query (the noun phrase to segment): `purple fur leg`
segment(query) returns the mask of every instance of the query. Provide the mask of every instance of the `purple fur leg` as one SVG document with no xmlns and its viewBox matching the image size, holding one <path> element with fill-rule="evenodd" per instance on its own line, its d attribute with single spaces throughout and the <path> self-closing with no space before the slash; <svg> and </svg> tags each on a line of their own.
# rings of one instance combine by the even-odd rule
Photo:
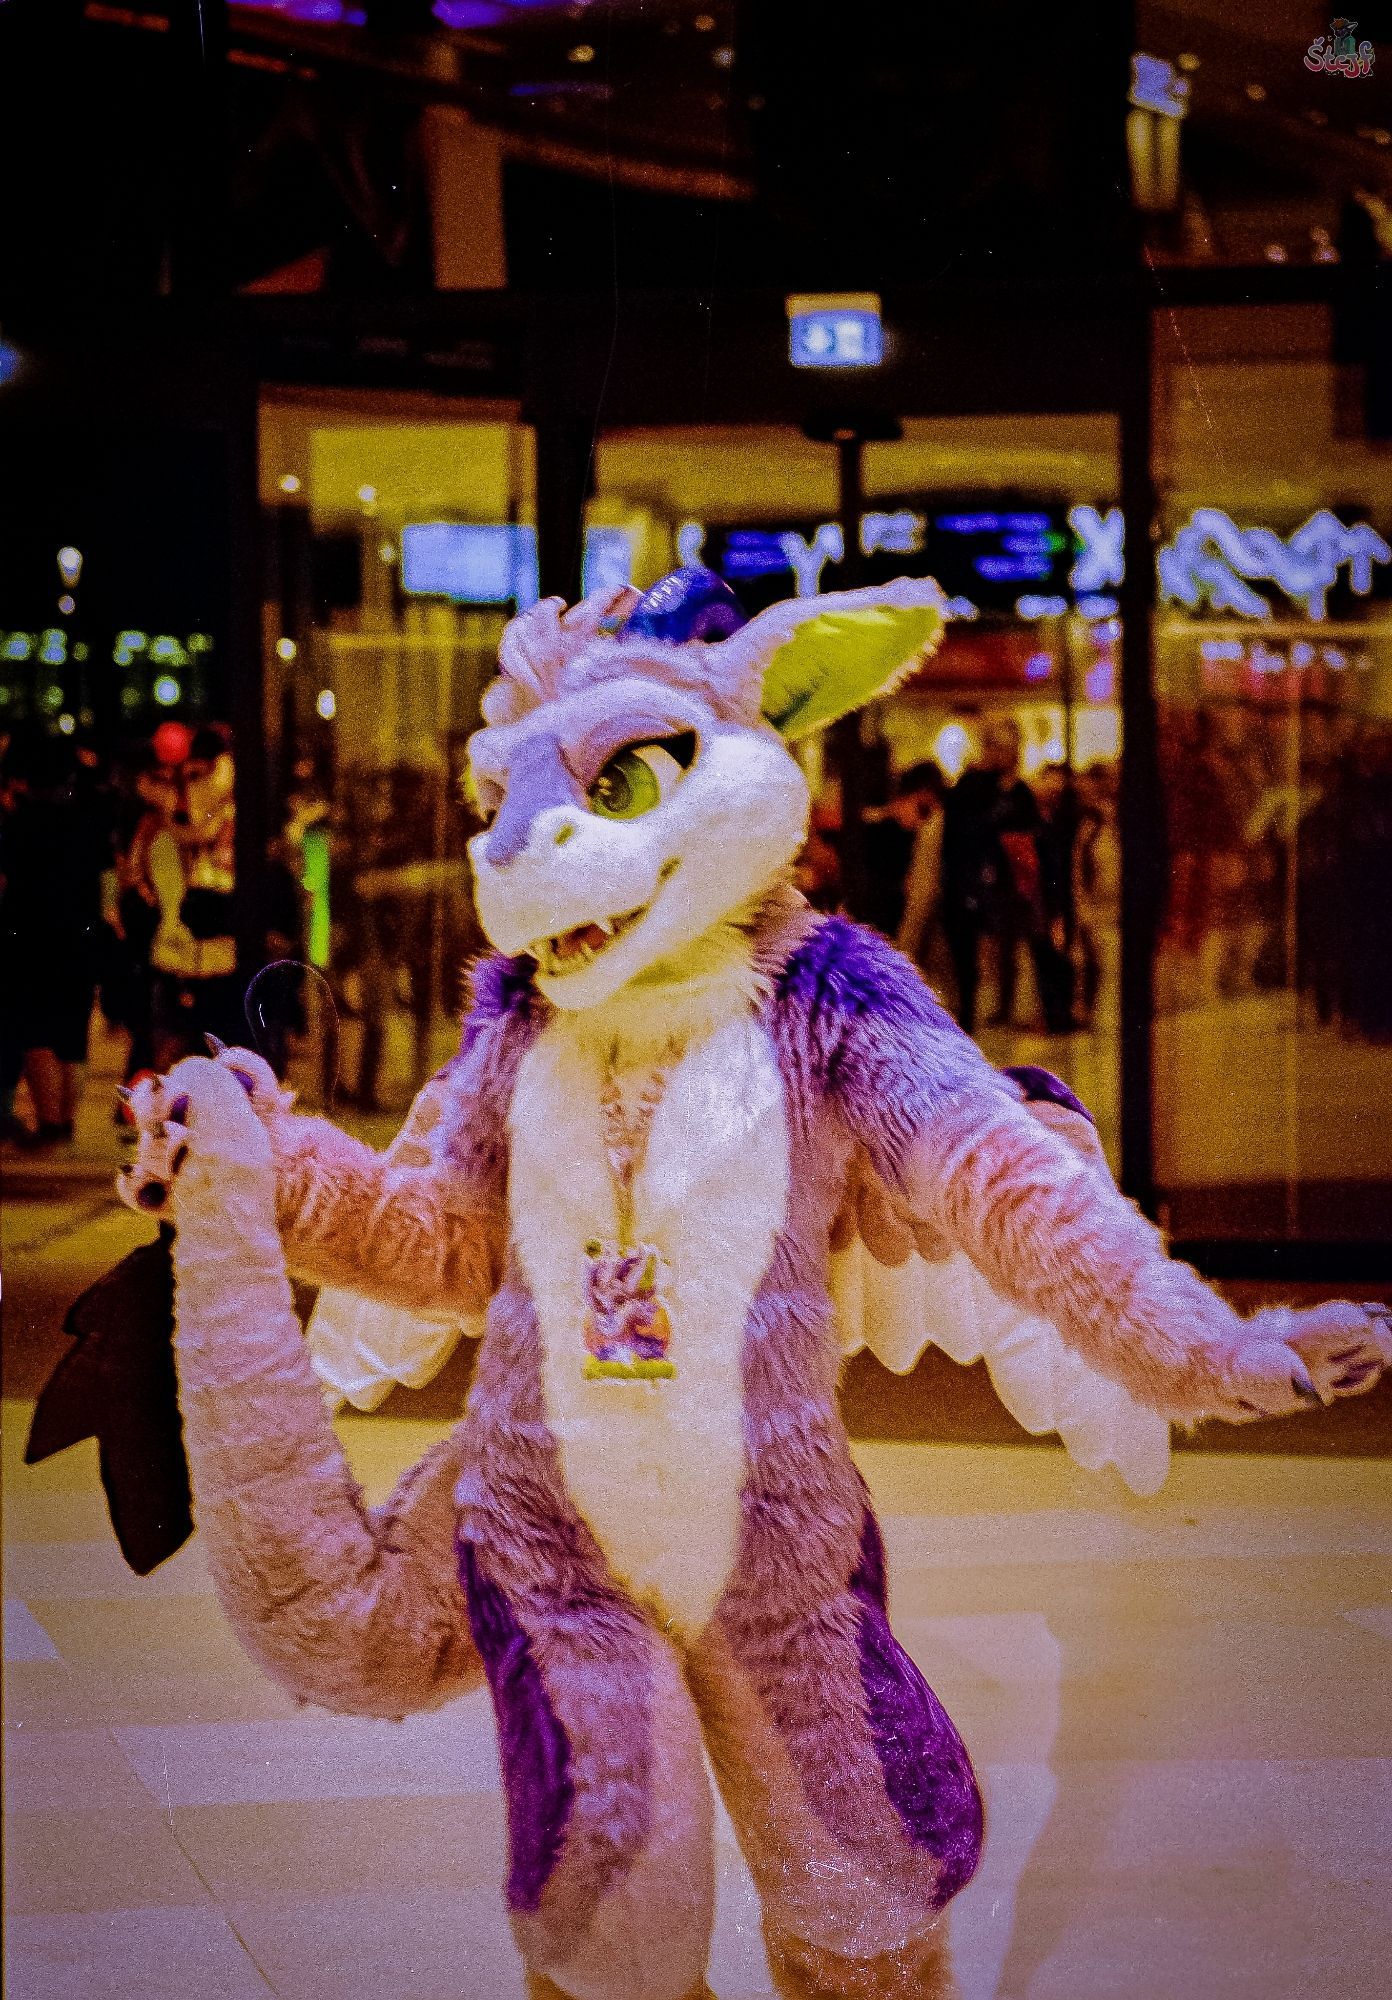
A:
<svg viewBox="0 0 1392 2000">
<path fill-rule="evenodd" d="M 459 1560 L 474 1636 L 494 1696 L 508 1819 L 510 1858 L 507 1898 L 515 1935 L 534 1990 L 576 2000 L 682 2000 L 702 1992 L 714 1900 L 712 1805 L 696 1716 L 675 1653 L 641 1620 L 608 1635 L 619 1642 L 608 1651 L 604 1621 L 576 1630 L 563 1603 L 554 1604 L 552 1629 L 529 1634 L 484 1553 L 463 1539 Z"/>
<path fill-rule="evenodd" d="M 472 1545 L 460 1543 L 459 1559 L 473 1636 L 484 1665 L 495 1707 L 509 1830 L 508 1906 L 515 1911 L 535 1912 L 561 1852 L 574 1795 L 570 1774 L 570 1745 L 549 1700 L 529 1642 L 500 1588 L 483 1575 Z"/>
<path fill-rule="evenodd" d="M 508 1806 L 511 1924 L 528 1973 L 573 2000 L 681 2000 L 701 1986 L 714 1898 L 712 1807 L 696 1715 L 675 1653 L 607 1569 L 601 1550 L 567 1497 L 557 1447 L 545 1422 L 535 1307 L 520 1284 L 505 1282 L 493 1302 L 464 1427 L 463 1469 L 458 1485 L 460 1564 L 477 1647 L 494 1693 Z"/>
<path fill-rule="evenodd" d="M 984 1830 L 982 1801 L 968 1754 L 954 1725 L 913 1661 L 893 1637 L 887 1619 L 883 1546 L 877 1523 L 867 1507 L 863 1527 L 861 1560 L 849 1586 L 859 1601 L 859 1664 L 869 1721 L 889 1797 L 913 1841 L 940 1863 L 935 1897 L 940 1908 L 970 1880 L 980 1861 Z"/>
</svg>

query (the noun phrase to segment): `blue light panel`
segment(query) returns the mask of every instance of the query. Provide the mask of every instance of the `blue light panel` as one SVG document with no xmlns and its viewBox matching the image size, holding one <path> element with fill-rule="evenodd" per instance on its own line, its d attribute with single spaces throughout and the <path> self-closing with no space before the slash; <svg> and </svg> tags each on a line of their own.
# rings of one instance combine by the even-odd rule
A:
<svg viewBox="0 0 1392 2000">
<path fill-rule="evenodd" d="M 793 366 L 807 368 L 859 368 L 880 365 L 884 354 L 884 340 L 879 298 L 872 294 L 796 295 L 787 300 L 790 335 L 790 360 Z"/>
<path fill-rule="evenodd" d="M 439 523 L 408 524 L 401 536 L 401 582 L 406 593 L 449 597 L 464 603 L 501 604 L 514 601 L 519 605 L 535 602 L 537 565 L 535 528 L 523 525 Z"/>
</svg>

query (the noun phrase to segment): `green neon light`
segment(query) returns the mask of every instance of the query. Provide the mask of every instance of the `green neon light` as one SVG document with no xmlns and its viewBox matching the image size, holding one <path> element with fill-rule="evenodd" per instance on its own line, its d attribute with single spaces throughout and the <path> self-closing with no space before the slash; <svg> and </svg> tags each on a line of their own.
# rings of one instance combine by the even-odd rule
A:
<svg viewBox="0 0 1392 2000">
<path fill-rule="evenodd" d="M 328 832 L 323 826 L 306 829 L 303 839 L 304 869 L 301 880 L 310 902 L 307 950 L 310 963 L 321 970 L 329 964 L 331 927 L 329 894 L 330 882 L 330 860 Z"/>
</svg>

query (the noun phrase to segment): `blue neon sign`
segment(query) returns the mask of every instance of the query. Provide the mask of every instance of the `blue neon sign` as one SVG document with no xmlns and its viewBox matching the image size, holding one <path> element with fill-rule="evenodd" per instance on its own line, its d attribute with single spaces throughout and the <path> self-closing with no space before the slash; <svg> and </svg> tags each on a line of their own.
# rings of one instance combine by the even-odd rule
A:
<svg viewBox="0 0 1392 2000">
<path fill-rule="evenodd" d="M 727 532 L 721 568 L 727 578 L 765 575 L 788 570 L 791 564 L 777 532 L 733 529 Z"/>
</svg>

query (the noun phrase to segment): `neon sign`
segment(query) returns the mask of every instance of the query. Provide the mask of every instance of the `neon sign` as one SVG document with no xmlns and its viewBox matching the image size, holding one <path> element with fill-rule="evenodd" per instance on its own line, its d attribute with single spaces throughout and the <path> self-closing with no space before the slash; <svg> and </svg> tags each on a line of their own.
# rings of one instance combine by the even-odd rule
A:
<svg viewBox="0 0 1392 2000">
<path fill-rule="evenodd" d="M 281 13 L 293 19 L 327 25 L 364 25 L 366 21 L 365 7 L 346 4 L 346 0 L 231 0 L 231 4 L 247 7 L 256 11 Z"/>
<path fill-rule="evenodd" d="M 1268 528 L 1239 529 L 1225 512 L 1200 507 L 1157 558 L 1161 596 L 1194 609 L 1205 600 L 1213 608 L 1258 618 L 1272 617 L 1270 601 L 1249 586 L 1253 580 L 1271 581 L 1292 600 L 1303 605 L 1311 621 L 1325 619 L 1327 594 L 1347 566 L 1350 586 L 1358 596 L 1371 591 L 1373 565 L 1392 562 L 1392 549 L 1367 522 L 1349 526 L 1328 510 L 1320 510 L 1285 540 Z"/>
<path fill-rule="evenodd" d="M 863 553 L 868 556 L 878 552 L 898 554 L 918 553 L 923 547 L 925 517 L 909 510 L 900 510 L 892 513 L 868 512 L 860 518 L 860 540 Z"/>
<path fill-rule="evenodd" d="M 771 531 L 734 529 L 727 532 L 722 568 L 727 578 L 758 576 L 782 572 L 790 567 L 788 555 L 782 545 L 783 538 Z"/>
<path fill-rule="evenodd" d="M 1049 514 L 1034 512 L 1007 513 L 980 512 L 935 516 L 934 527 L 943 532 L 966 535 L 977 535 L 985 533 L 1009 533 L 1019 535 L 1038 535 L 1046 533 L 1052 525 Z"/>
<path fill-rule="evenodd" d="M 1133 54 L 1129 100 L 1132 106 L 1171 119 L 1181 119 L 1186 115 L 1189 105 L 1190 85 L 1167 60 L 1142 53 Z"/>
<path fill-rule="evenodd" d="M 972 575 L 989 585 L 1019 584 L 1024 594 L 1011 596 L 1017 617 L 1062 616 L 1065 582 L 1077 613 L 1090 623 L 1114 618 L 1125 573 L 1125 524 L 1121 508 L 1083 504 L 1070 508 L 1065 518 L 1043 511 L 963 511 L 930 516 L 908 507 L 863 512 L 858 531 L 865 556 L 922 556 L 944 583 L 955 616 L 977 616 Z M 1274 583 L 1314 621 L 1326 617 L 1327 593 L 1344 579 L 1357 596 L 1371 593 L 1375 566 L 1392 563 L 1392 548 L 1369 523 L 1346 524 L 1327 508 L 1316 512 L 1286 539 L 1267 527 L 1241 528 L 1219 508 L 1198 508 L 1157 556 L 1161 599 L 1264 619 L 1272 617 L 1272 604 L 1253 584 Z M 409 592 L 450 596 L 461 602 L 534 602 L 537 594 L 536 531 L 529 525 L 438 523 L 410 524 L 402 536 L 402 585 Z M 790 571 L 795 595 L 818 595 L 826 566 L 844 560 L 842 529 L 835 521 L 802 530 L 734 526 L 716 529 L 723 547 L 712 560 L 733 583 L 757 583 Z M 594 525 L 585 533 L 585 588 L 604 589 L 632 580 L 637 554 L 631 528 Z M 686 519 L 674 530 L 678 562 L 700 562 L 709 532 L 704 523 Z M 122 634 L 116 645 L 119 665 L 147 646 L 144 636 Z"/>
<path fill-rule="evenodd" d="M 1124 518 L 1120 508 L 1111 508 L 1103 515 L 1090 505 L 1080 504 L 1069 510 L 1068 523 L 1078 541 L 1080 551 L 1067 579 L 1073 591 L 1090 595 L 1120 586 L 1124 580 Z"/>
<path fill-rule="evenodd" d="M 810 545 L 798 532 L 787 532 L 777 538 L 796 580 L 796 594 L 801 597 L 813 596 L 819 593 L 821 571 L 828 560 L 838 562 L 844 557 L 844 541 L 840 525 L 824 523 L 816 529 Z"/>
</svg>

